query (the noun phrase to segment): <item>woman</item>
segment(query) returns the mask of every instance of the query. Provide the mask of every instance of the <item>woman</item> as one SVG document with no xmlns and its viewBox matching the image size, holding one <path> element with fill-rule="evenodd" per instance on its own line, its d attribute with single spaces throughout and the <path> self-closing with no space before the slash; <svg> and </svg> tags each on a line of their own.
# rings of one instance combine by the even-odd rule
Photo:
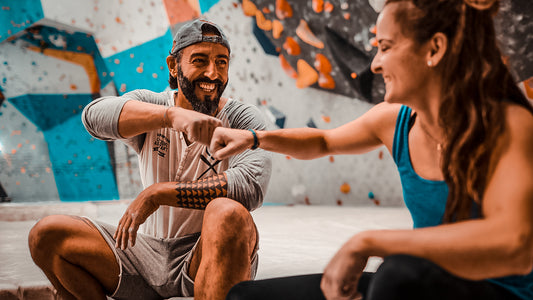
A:
<svg viewBox="0 0 533 300">
<path fill-rule="evenodd" d="M 311 159 L 327 155 L 364 153 L 385 144 L 398 166 L 404 193 L 404 200 L 413 218 L 415 230 L 378 230 L 362 232 L 349 239 L 330 261 L 323 274 L 272 279 L 240 283 L 229 292 L 228 299 L 324 299 L 352 299 L 360 297 L 373 299 L 533 299 L 533 158 L 533 109 L 515 84 L 502 60 L 497 46 L 492 17 L 498 9 L 498 2 L 493 0 L 387 0 L 377 22 L 378 51 L 372 63 L 373 72 L 382 74 L 386 84 L 385 102 L 376 106 L 359 118 L 338 128 L 327 130 L 307 128 L 255 132 L 216 128 L 211 145 L 214 156 L 220 159 L 257 146 L 267 150 L 287 154 L 300 159 Z M 383 257 L 384 261 L 375 273 L 362 272 L 370 255 Z"/>
</svg>

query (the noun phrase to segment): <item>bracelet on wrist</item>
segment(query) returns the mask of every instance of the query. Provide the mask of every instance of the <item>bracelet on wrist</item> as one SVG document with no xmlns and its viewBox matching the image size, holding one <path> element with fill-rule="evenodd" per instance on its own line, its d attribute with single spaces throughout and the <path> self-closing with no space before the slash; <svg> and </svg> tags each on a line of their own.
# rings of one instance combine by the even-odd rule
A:
<svg viewBox="0 0 533 300">
<path fill-rule="evenodd" d="M 256 133 L 255 130 L 251 129 L 248 129 L 251 133 L 252 131 L 254 142 L 251 148 L 249 149 L 253 150 L 257 149 L 259 146 L 259 141 Z"/>
</svg>

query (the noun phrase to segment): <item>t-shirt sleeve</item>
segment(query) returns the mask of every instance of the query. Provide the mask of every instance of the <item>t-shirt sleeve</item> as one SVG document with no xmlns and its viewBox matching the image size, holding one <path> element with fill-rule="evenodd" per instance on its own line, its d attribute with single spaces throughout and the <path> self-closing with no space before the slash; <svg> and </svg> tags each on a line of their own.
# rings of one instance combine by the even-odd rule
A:
<svg viewBox="0 0 533 300">
<path fill-rule="evenodd" d="M 229 158 L 229 167 L 226 173 L 228 184 L 228 197 L 238 201 L 251 211 L 261 206 L 266 193 L 272 170 L 272 157 L 270 153 L 259 148 L 254 150 L 247 150 L 239 154 Z M 266 124 L 262 115 L 258 108 L 254 106 L 238 103 L 238 105 L 228 116 L 232 128 L 245 129 L 266 130 Z"/>
<path fill-rule="evenodd" d="M 120 114 L 124 105 L 127 101 L 134 100 L 163 105 L 166 105 L 164 93 L 157 93 L 146 90 L 135 90 L 120 96 L 106 96 L 95 99 L 84 108 L 81 118 L 84 125 L 89 134 L 98 139 L 106 141 L 120 140 L 133 148 L 136 152 L 140 152 L 146 135 L 142 134 L 126 139 L 121 136 L 118 131 L 118 122 Z"/>
</svg>

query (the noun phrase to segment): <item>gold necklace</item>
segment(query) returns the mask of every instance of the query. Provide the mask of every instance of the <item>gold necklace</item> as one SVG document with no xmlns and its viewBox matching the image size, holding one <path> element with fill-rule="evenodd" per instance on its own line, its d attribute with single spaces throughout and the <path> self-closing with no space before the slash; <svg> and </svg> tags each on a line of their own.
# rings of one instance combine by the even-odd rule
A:
<svg viewBox="0 0 533 300">
<path fill-rule="evenodd" d="M 424 133 L 434 142 L 436 143 L 437 147 L 437 151 L 442 151 L 442 142 L 439 141 L 434 137 L 429 132 L 423 124 L 422 122 L 419 122 L 419 124 Z"/>
</svg>

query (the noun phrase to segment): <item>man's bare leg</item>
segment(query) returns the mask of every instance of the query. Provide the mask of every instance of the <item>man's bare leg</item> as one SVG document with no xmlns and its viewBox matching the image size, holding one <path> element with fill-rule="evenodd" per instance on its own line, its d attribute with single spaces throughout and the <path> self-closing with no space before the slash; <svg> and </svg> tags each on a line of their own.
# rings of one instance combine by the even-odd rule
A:
<svg viewBox="0 0 533 300">
<path fill-rule="evenodd" d="M 237 283 L 246 280 L 250 280 L 251 275 L 250 271 L 252 255 L 257 242 L 257 234 L 253 220 L 246 208 L 236 201 L 226 198 L 218 198 L 211 201 L 206 208 L 204 216 L 200 241 L 193 255 L 189 269 L 189 276 L 195 280 L 195 300 L 211 300 L 224 299 L 230 288 Z"/>
<path fill-rule="evenodd" d="M 106 293 L 112 293 L 118 285 L 119 273 L 119 266 L 113 252 L 93 224 L 84 218 L 73 216 L 55 215 L 46 217 L 39 221 L 31 230 L 28 238 L 30 251 L 34 261 L 43 271 L 55 288 L 62 299 L 106 299 Z"/>
</svg>

